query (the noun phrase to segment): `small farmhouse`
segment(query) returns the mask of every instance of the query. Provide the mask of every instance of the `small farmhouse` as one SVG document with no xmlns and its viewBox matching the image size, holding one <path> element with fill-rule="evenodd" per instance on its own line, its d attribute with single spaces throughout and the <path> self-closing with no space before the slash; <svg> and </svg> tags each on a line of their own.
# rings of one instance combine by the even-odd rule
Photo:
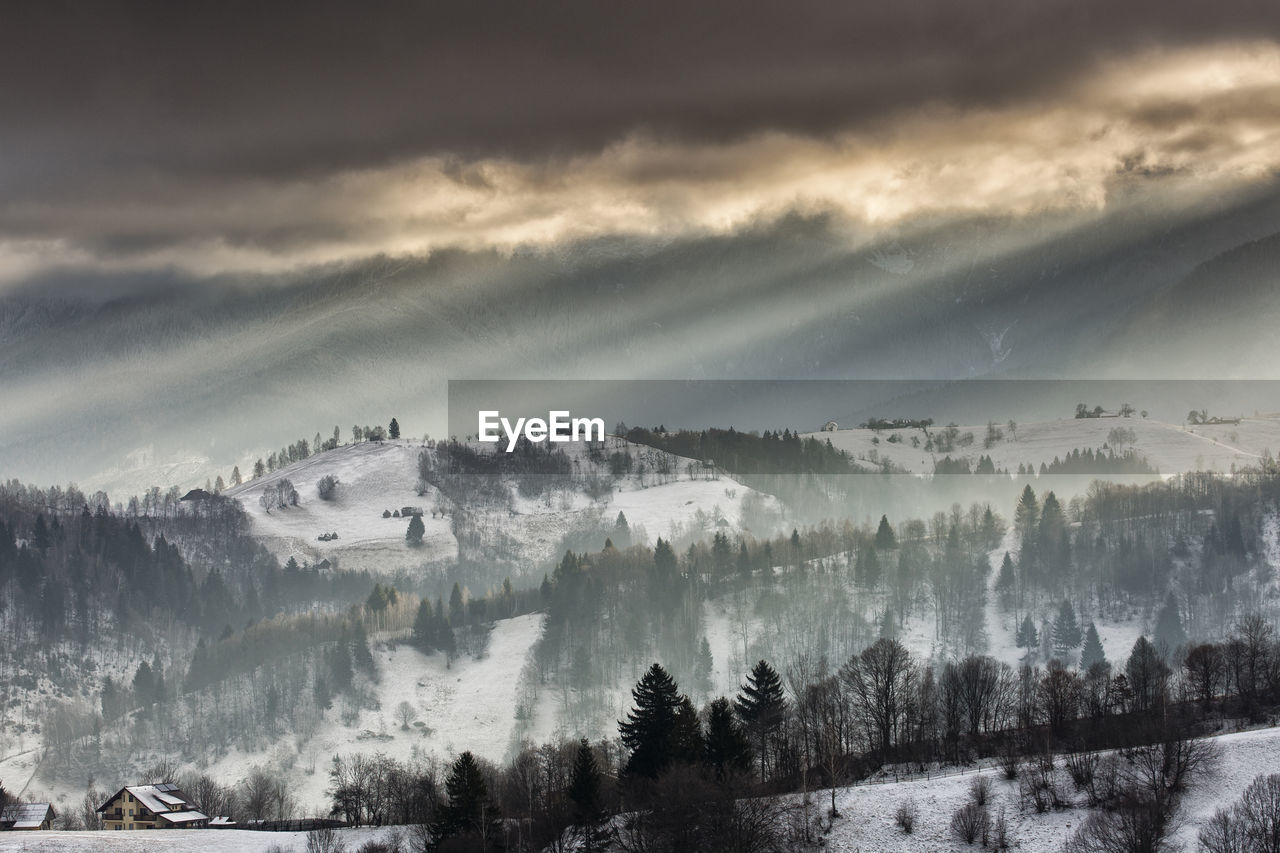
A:
<svg viewBox="0 0 1280 853">
<path fill-rule="evenodd" d="M 9 803 L 0 813 L 0 831 L 29 831 L 50 830 L 57 814 L 50 803 Z"/>
<path fill-rule="evenodd" d="M 206 826 L 210 819 L 194 807 L 176 785 L 168 783 L 153 785 L 127 786 L 121 789 L 96 810 L 102 814 L 105 829 L 117 830 L 193 828 Z"/>
</svg>

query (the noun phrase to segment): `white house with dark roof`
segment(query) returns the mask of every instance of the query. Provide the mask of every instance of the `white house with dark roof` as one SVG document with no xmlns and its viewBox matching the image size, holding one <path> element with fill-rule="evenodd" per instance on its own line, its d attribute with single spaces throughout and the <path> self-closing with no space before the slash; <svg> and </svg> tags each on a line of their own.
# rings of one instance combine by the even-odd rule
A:
<svg viewBox="0 0 1280 853">
<path fill-rule="evenodd" d="M 209 820 L 208 816 L 197 810 L 176 785 L 169 783 L 152 785 L 128 786 L 121 789 L 96 810 L 102 814 L 105 830 L 115 830 L 194 828 L 207 826 Z"/>
</svg>

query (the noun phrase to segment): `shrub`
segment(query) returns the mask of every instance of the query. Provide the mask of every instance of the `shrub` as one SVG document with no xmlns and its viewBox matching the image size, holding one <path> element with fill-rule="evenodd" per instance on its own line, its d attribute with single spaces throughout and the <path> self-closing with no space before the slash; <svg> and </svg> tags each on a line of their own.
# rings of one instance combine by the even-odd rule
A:
<svg viewBox="0 0 1280 853">
<path fill-rule="evenodd" d="M 325 827 L 307 832 L 305 847 L 306 853 L 346 853 L 346 844 L 335 829 L 329 827 Z"/>
<path fill-rule="evenodd" d="M 914 799 L 907 799 L 899 803 L 895 815 L 895 823 L 907 834 L 912 834 L 917 814 L 917 806 Z"/>
<path fill-rule="evenodd" d="M 1092 784 L 1099 761 L 1097 753 L 1078 752 L 1069 754 L 1066 759 L 1066 766 L 1076 790 L 1085 790 Z"/>
<path fill-rule="evenodd" d="M 317 487 L 318 494 L 321 500 L 328 501 L 333 499 L 339 482 L 337 478 L 331 474 L 326 474 L 318 480 Z"/>
<path fill-rule="evenodd" d="M 981 838 L 985 841 L 989 831 L 990 821 L 988 813 L 984 808 L 973 803 L 968 803 L 957 809 L 953 814 L 950 826 L 952 833 L 958 838 L 968 844 L 972 844 Z"/>
<path fill-rule="evenodd" d="M 1008 826 L 1003 807 L 1002 807 L 995 821 L 991 831 L 989 847 L 996 851 L 1006 851 L 1011 847 Z"/>
<path fill-rule="evenodd" d="M 973 803 L 980 807 L 986 806 L 989 800 L 991 792 L 991 782 L 989 777 L 980 775 L 972 780 L 970 784 L 970 791 Z"/>
</svg>

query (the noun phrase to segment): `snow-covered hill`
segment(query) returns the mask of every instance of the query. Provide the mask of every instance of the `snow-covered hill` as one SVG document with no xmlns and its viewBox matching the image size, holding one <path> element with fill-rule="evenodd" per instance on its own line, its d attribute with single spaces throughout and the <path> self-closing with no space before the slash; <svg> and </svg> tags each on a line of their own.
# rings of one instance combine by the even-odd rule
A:
<svg viewBox="0 0 1280 853">
<path fill-rule="evenodd" d="M 953 837 L 949 826 L 952 813 L 971 799 L 970 786 L 977 775 L 987 775 L 992 783 L 989 809 L 996 815 L 1003 809 L 1013 847 L 1026 853 L 1056 852 L 1089 815 L 1080 795 L 1074 808 L 1039 813 L 1021 806 L 1017 783 L 1004 780 L 997 769 L 950 768 L 929 776 L 894 782 L 891 775 L 835 791 L 839 814 L 822 840 L 822 849 L 852 853 L 875 851 L 882 853 L 914 853 L 926 851 L 966 851 L 976 849 Z M 262 853 L 277 844 L 288 850 L 302 851 L 305 839 L 302 834 L 229 831 L 150 831 L 99 833 L 0 834 L 0 851 L 84 851 L 186 853 L 194 851 Z M 1274 772 L 1280 765 L 1280 728 L 1226 734 L 1212 739 L 1220 754 L 1209 770 L 1193 780 L 1178 809 L 1174 839 L 1185 850 L 1196 850 L 1199 827 L 1218 809 L 1231 805 L 1258 774 Z M 894 822 L 898 804 L 913 799 L 918 811 L 913 833 L 907 836 Z M 340 833 L 350 849 L 397 829 L 344 829 Z M 813 815 L 824 813 L 830 802 L 828 789 L 811 792 Z M 1073 790 L 1064 770 L 1059 769 L 1061 791 L 1069 793 Z M 798 795 L 786 798 L 795 804 Z"/>
<path fill-rule="evenodd" d="M 453 506 L 428 482 L 423 495 L 418 494 L 418 454 L 436 452 L 420 440 L 350 443 L 312 456 L 225 492 L 240 501 L 253 521 L 253 532 L 283 561 L 293 556 L 301 565 L 335 558 L 341 568 L 391 573 L 457 557 L 458 547 L 452 525 Z M 594 523 L 611 525 L 619 512 L 624 513 L 633 532 L 651 543 L 654 537 L 711 530 L 718 525 L 733 530 L 741 528 L 743 502 L 754 491 L 731 480 L 694 478 L 684 473 L 690 460 L 675 457 L 675 479 L 661 484 L 633 473 L 618 480 L 606 501 L 593 501 L 579 490 L 532 498 L 520 497 L 513 487 L 511 507 L 465 506 L 468 511 L 479 514 L 488 533 L 501 532 L 519 553 L 527 572 L 541 574 L 547 561 L 555 559 L 566 534 Z M 423 548 L 411 549 L 405 545 L 406 520 L 399 517 L 383 518 L 384 511 L 398 512 L 406 506 L 425 510 Z M 299 492 L 299 505 L 268 510 L 259 502 L 263 493 L 287 478 Z M 321 500 L 316 486 L 328 474 L 340 481 L 331 500 Z M 569 444 L 565 450 L 579 465 L 587 464 L 582 446 Z M 635 454 L 652 453 L 652 449 L 624 443 L 623 449 Z M 765 506 L 777 507 L 773 498 L 757 494 Z M 324 533 L 337 533 L 337 540 L 319 541 Z M 450 510 L 432 518 L 434 508 Z"/>
<path fill-rule="evenodd" d="M 829 439 L 836 448 L 845 450 L 861 461 L 891 460 L 895 466 L 915 474 L 933 473 L 935 462 L 949 455 L 954 461 L 963 458 L 975 464 L 980 456 L 990 456 L 996 467 L 1014 472 L 1020 465 L 1049 463 L 1078 449 L 1098 450 L 1109 444 L 1111 430 L 1133 430 L 1133 440 L 1113 449 L 1133 449 L 1163 474 L 1200 470 L 1226 472 L 1235 467 L 1256 465 L 1265 450 L 1280 450 L 1280 417 L 1248 417 L 1235 424 L 1185 426 L 1136 417 L 1128 418 L 1069 419 L 1016 425 L 1013 431 L 1004 423 L 995 423 L 1004 435 L 989 448 L 984 447 L 987 425 L 960 426 L 960 434 L 972 433 L 973 442 L 946 452 L 925 449 L 926 437 L 920 429 L 842 429 L 808 434 L 823 440 Z M 937 434 L 942 427 L 935 425 L 930 431 Z"/>
<path fill-rule="evenodd" d="M 824 847 L 829 850 L 907 853 L 914 851 L 959 851 L 973 849 L 952 836 L 949 825 L 953 812 L 970 799 L 970 784 L 977 773 L 973 770 L 939 777 L 861 785 L 837 791 L 836 804 L 842 816 L 835 821 Z M 1187 850 L 1197 850 L 1196 838 L 1200 827 L 1219 808 L 1232 804 L 1259 773 L 1273 773 L 1280 764 L 1280 729 L 1265 729 L 1230 734 L 1211 739 L 1221 753 L 1211 770 L 1195 780 L 1181 801 L 1175 838 Z M 981 771 L 992 780 L 992 816 L 1004 809 L 1013 847 L 1030 853 L 1057 851 L 1089 814 L 1082 801 L 1073 808 L 1039 814 L 1020 806 L 1017 782 L 1006 781 L 997 769 Z M 898 803 L 914 798 L 919 812 L 912 835 L 905 835 L 893 820 Z M 1059 762 L 1060 789 L 1070 793 L 1074 787 Z M 814 794 L 817 810 L 829 806 L 828 791 Z"/>
<path fill-rule="evenodd" d="M 456 556 L 457 544 L 446 517 L 432 518 L 429 509 L 438 496 L 432 488 L 421 498 L 416 491 L 418 455 L 426 448 L 421 440 L 349 443 L 330 451 L 321 452 L 225 492 L 240 501 L 253 523 L 253 533 L 283 561 L 293 556 L 300 564 L 314 564 L 334 556 L 343 568 L 379 570 L 387 573 Z M 411 549 L 405 545 L 406 522 L 397 516 L 404 506 L 425 508 L 423 548 Z M 267 510 L 259 501 L 263 493 L 287 478 L 299 493 L 298 505 Z M 316 486 L 328 474 L 340 481 L 331 500 L 321 500 Z M 337 532 L 337 540 L 319 541 L 319 535 Z M 395 518 L 383 518 L 384 510 L 396 512 Z"/>
</svg>

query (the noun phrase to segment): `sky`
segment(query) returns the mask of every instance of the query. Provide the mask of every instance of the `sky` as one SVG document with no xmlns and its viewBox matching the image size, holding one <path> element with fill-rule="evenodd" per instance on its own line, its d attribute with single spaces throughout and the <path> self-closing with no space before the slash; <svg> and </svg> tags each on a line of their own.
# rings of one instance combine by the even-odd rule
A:
<svg viewBox="0 0 1280 853">
<path fill-rule="evenodd" d="M 0 473 L 81 481 L 139 451 L 206 457 L 222 465 L 337 422 L 383 421 L 394 407 L 425 431 L 443 429 L 442 394 L 449 378 L 841 378 L 1218 376 L 1274 379 L 1274 353 L 1248 326 L 1271 310 L 1262 249 L 1240 250 L 1275 233 L 1280 159 L 1280 6 L 1273 2 L 1017 1 L 658 3 L 70 3 L 10 4 L 0 37 L 0 392 Z M 1222 279 L 1235 283 L 1213 337 L 1185 324 L 1185 315 Z"/>
</svg>

